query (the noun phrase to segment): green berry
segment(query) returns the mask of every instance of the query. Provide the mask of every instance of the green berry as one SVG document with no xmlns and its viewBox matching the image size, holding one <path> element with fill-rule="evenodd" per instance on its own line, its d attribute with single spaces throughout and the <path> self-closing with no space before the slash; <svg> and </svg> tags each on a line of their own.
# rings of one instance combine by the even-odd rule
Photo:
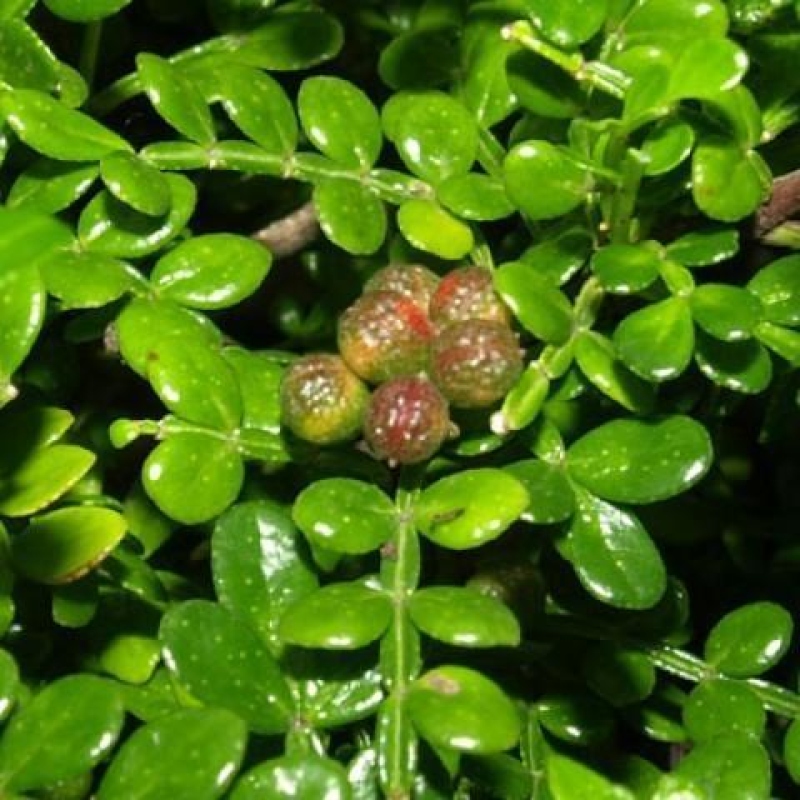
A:
<svg viewBox="0 0 800 800">
<path fill-rule="evenodd" d="M 450 434 L 452 428 L 446 400 L 430 380 L 421 376 L 394 379 L 382 385 L 374 392 L 367 415 L 364 428 L 365 440 L 376 458 L 389 460 L 390 465 L 418 463 L 432 457 L 440 448 Z"/>
<path fill-rule="evenodd" d="M 469 409 L 485 408 L 493 405 L 504 397 L 520 376 L 523 368 L 522 356 L 516 336 L 505 324 L 482 320 L 471 320 L 450 325 L 438 335 L 435 341 L 432 363 L 432 377 L 448 401 L 455 407 Z"/>
<path fill-rule="evenodd" d="M 510 320 L 508 309 L 495 292 L 491 273 L 482 267 L 466 266 L 452 271 L 442 278 L 431 300 L 430 309 L 431 320 L 440 328 L 452 323 L 476 319 L 508 324 Z"/>
<path fill-rule="evenodd" d="M 284 376 L 281 386 L 281 412 L 283 424 L 301 439 L 320 445 L 334 444 L 352 440 L 360 433 L 369 400 L 369 390 L 336 354 L 316 354 L 303 357 L 291 365 Z"/>
<path fill-rule="evenodd" d="M 422 309 L 427 312 L 433 295 L 439 283 L 439 277 L 429 269 L 421 265 L 394 264 L 383 268 L 376 272 L 367 282 L 364 288 L 365 292 L 388 290 L 400 293 L 411 300 Z"/>
<path fill-rule="evenodd" d="M 374 383 L 380 383 L 397 377 L 416 374 L 425 371 L 429 365 L 433 328 L 425 312 L 412 301 L 398 292 L 383 290 L 367 293 L 358 299 L 340 318 L 338 330 L 338 344 L 341 355 L 353 371 L 364 380 Z"/>
</svg>

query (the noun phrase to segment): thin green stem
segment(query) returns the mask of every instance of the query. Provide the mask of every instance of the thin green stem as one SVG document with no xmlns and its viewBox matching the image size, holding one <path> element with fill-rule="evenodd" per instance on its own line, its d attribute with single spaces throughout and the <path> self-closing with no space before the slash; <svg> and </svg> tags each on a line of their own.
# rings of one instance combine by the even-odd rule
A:
<svg viewBox="0 0 800 800">
<path fill-rule="evenodd" d="M 96 73 L 97 63 L 103 31 L 103 20 L 98 20 L 87 24 L 84 33 L 79 60 L 79 70 L 90 90 L 93 85 Z"/>
</svg>

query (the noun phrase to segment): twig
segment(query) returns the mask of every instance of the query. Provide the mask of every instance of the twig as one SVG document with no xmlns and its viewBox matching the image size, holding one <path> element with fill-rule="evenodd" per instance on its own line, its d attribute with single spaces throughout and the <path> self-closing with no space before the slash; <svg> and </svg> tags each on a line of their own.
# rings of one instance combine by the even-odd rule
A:
<svg viewBox="0 0 800 800">
<path fill-rule="evenodd" d="M 316 239 L 320 232 L 320 227 L 313 204 L 308 202 L 286 216 L 269 224 L 264 228 L 254 233 L 251 237 L 270 249 L 276 259 L 288 257 L 300 251 Z"/>
<path fill-rule="evenodd" d="M 768 200 L 762 205 L 757 214 L 755 226 L 756 236 L 763 237 L 778 226 L 795 216 L 800 210 L 800 169 L 773 179 L 772 192 Z"/>
</svg>

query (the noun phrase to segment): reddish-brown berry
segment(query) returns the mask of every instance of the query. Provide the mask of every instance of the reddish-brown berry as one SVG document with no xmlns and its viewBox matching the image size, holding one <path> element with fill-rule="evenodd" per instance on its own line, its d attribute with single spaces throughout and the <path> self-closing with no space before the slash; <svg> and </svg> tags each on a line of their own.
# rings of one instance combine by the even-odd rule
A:
<svg viewBox="0 0 800 800">
<path fill-rule="evenodd" d="M 435 340 L 432 364 L 432 377 L 448 401 L 455 407 L 468 409 L 487 408 L 503 398 L 519 377 L 523 368 L 522 355 L 515 335 L 506 325 L 496 322 L 481 320 L 472 320 L 449 325 Z"/>
<path fill-rule="evenodd" d="M 365 284 L 365 292 L 380 291 L 387 290 L 397 292 L 410 299 L 423 310 L 427 312 L 433 295 L 439 283 L 439 277 L 429 269 L 421 265 L 394 264 L 383 268 L 376 272 Z"/>
<path fill-rule="evenodd" d="M 382 290 L 366 293 L 346 310 L 339 320 L 338 343 L 341 355 L 353 371 L 363 379 L 373 383 L 380 383 L 397 377 L 416 374 L 428 369 L 433 332 L 433 328 L 425 312 L 408 298 L 397 292 Z"/>
<path fill-rule="evenodd" d="M 433 456 L 449 436 L 451 428 L 447 402 L 431 381 L 424 377 L 397 378 L 384 384 L 374 392 L 365 421 L 364 433 L 367 444 L 377 458 L 388 460 L 390 464 L 411 464 L 423 461 Z"/>
<path fill-rule="evenodd" d="M 429 311 L 431 319 L 437 326 L 442 327 L 452 323 L 476 319 L 488 320 L 508 324 L 510 320 L 508 309 L 495 292 L 491 273 L 482 267 L 466 266 L 452 271 L 442 278 L 432 298 Z"/>
<path fill-rule="evenodd" d="M 339 356 L 328 354 L 317 354 L 303 357 L 291 365 L 284 376 L 281 387 L 281 411 L 283 424 L 299 438 L 320 445 L 334 444 L 354 439 L 360 433 L 369 400 L 369 391 L 359 378 L 351 371 Z"/>
</svg>

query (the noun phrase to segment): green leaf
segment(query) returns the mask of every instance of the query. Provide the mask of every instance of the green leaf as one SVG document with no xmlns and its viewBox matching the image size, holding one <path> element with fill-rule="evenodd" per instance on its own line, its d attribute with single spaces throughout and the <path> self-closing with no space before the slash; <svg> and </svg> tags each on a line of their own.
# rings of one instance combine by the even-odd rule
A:
<svg viewBox="0 0 800 800">
<path fill-rule="evenodd" d="M 570 119 L 579 115 L 586 100 L 579 84 L 573 77 L 544 58 L 528 50 L 519 50 L 511 55 L 507 61 L 508 82 L 522 107 L 533 114 L 553 119 Z"/>
<path fill-rule="evenodd" d="M 687 38 L 724 36 L 727 31 L 728 23 L 727 11 L 723 3 L 718 0 L 644 0 L 635 6 L 625 20 L 625 36 L 629 47 L 635 44 L 668 43 L 679 49 L 681 45 L 685 47 Z"/>
<path fill-rule="evenodd" d="M 561 47 L 571 49 L 586 42 L 599 32 L 603 25 L 608 11 L 608 0 L 574 0 L 568 3 L 554 3 L 549 0 L 524 0 L 524 5 L 536 25 L 548 40 Z"/>
<path fill-rule="evenodd" d="M 705 659 L 723 674 L 735 678 L 747 678 L 760 675 L 778 663 L 788 650 L 793 632 L 793 621 L 791 615 L 782 607 L 772 602 L 755 602 L 739 608 L 723 617 L 714 627 L 707 638 L 704 650 Z"/>
<path fill-rule="evenodd" d="M 316 76 L 303 81 L 298 96 L 298 110 L 302 126 L 311 143 L 332 160 L 346 167 L 364 170 L 372 167 L 377 160 L 382 146 L 382 133 L 380 116 L 368 96 L 353 84 L 340 78 L 328 76 Z"/>
<path fill-rule="evenodd" d="M 110 153 L 119 150 L 128 151 L 132 148 L 126 141 L 86 114 L 68 108 L 57 100 L 42 92 L 34 90 L 21 89 L 5 92 L 0 99 L 0 114 L 8 123 L 20 139 L 32 149 L 53 159 L 68 161 L 95 161 Z"/>
<path fill-rule="evenodd" d="M 477 672 L 460 666 L 440 666 L 417 679 L 410 687 L 407 697 L 408 712 L 420 736 L 433 745 L 462 752 L 485 754 L 505 751 L 516 744 L 520 734 L 519 716 L 514 705 L 496 684 Z"/>
<path fill-rule="evenodd" d="M 15 569 L 31 580 L 47 584 L 60 584 L 76 580 L 101 563 L 123 538 L 127 527 L 124 516 L 110 509 L 88 506 L 77 506 L 60 509 L 34 518 L 25 530 L 12 539 L 11 548 L 12 561 Z"/>
<path fill-rule="evenodd" d="M 19 670 L 15 660 L 6 650 L 0 650 L 0 719 L 5 720 L 11 711 L 16 701 L 19 684 Z"/>
<path fill-rule="evenodd" d="M 0 784 L 7 790 L 19 792 L 43 787 L 79 776 L 88 771 L 107 756 L 120 734 L 123 722 L 123 709 L 119 695 L 110 683 L 92 676 L 75 674 L 50 683 L 11 719 L 0 741 Z"/>
<path fill-rule="evenodd" d="M 694 347 L 694 328 L 687 300 L 681 297 L 673 297 L 646 307 L 629 315 L 619 325 L 614 334 L 614 344 L 621 359 L 632 371 L 646 380 L 656 383 L 674 379 L 681 375 L 690 363 Z"/>
<path fill-rule="evenodd" d="M 732 732 L 741 732 L 759 739 L 763 735 L 766 723 L 766 714 L 760 699 L 745 683 L 722 679 L 712 679 L 701 682 L 690 694 L 684 706 L 683 713 L 686 729 L 693 741 L 698 742 L 712 741 L 716 738 Z"/>
<path fill-rule="evenodd" d="M 37 0 L 0 0 L 0 19 L 10 19 L 16 17 L 25 18 L 36 4 Z"/>
<path fill-rule="evenodd" d="M 515 261 L 503 265 L 495 272 L 494 281 L 496 290 L 526 330 L 543 341 L 554 344 L 562 344 L 568 339 L 572 331 L 573 317 L 571 304 L 565 295 L 545 278 L 537 273 L 534 268 L 522 261 Z"/>
<path fill-rule="evenodd" d="M 246 732 L 244 723 L 234 714 L 222 709 L 186 709 L 164 715 L 136 730 L 127 740 L 105 773 L 97 795 L 98 800 L 162 800 L 167 797 L 173 800 L 214 800 L 222 796 L 231 782 L 244 755 Z"/>
<path fill-rule="evenodd" d="M 292 514 L 295 522 L 312 544 L 334 552 L 350 554 L 363 554 L 377 549 L 395 535 L 398 523 L 396 509 L 387 496 L 378 488 L 364 482 L 347 478 L 332 478 L 317 481 L 300 493 L 295 502 Z"/>
<path fill-rule="evenodd" d="M 326 798 L 326 800 L 349 800 L 353 797 L 347 775 L 343 767 L 337 761 L 312 754 L 295 754 L 285 756 L 262 763 L 251 770 L 239 781 L 230 796 L 230 800 L 279 800 L 286 797 L 309 798 Z"/>
<path fill-rule="evenodd" d="M 738 143 L 744 148 L 756 147 L 761 141 L 764 131 L 761 110 L 754 96 L 744 85 L 740 84 L 731 89 L 722 91 L 708 96 L 705 103 L 707 109 L 716 116 L 720 117 L 723 123 L 728 127 Z"/>
<path fill-rule="evenodd" d="M 0 270 L 0 297 L 2 297 L 3 313 L 0 319 L 0 377 L 10 377 L 25 359 L 33 346 L 43 324 L 46 308 L 46 291 L 39 272 L 35 266 L 22 266 L 9 269 L 5 264 Z M 0 254 L 3 250 L 10 251 L 9 255 L 14 255 L 14 245 L 4 249 L 0 237 Z"/>
<path fill-rule="evenodd" d="M 517 145 L 510 151 L 504 162 L 504 174 L 509 197 L 521 211 L 533 220 L 544 220 L 557 218 L 574 210 L 584 203 L 592 188 L 592 181 L 589 173 L 563 150 L 546 141 L 532 140 Z"/>
<path fill-rule="evenodd" d="M 478 173 L 469 173 L 462 175 L 455 175 L 447 179 L 439 185 L 437 192 L 438 199 L 448 209 L 464 219 L 479 221 L 491 221 L 506 218 L 515 211 L 507 196 L 502 182 L 490 176 Z"/>
<path fill-rule="evenodd" d="M 250 623 L 274 649 L 278 647 L 277 630 L 278 621 L 288 606 L 317 588 L 316 576 L 300 543 L 299 534 L 288 515 L 266 501 L 242 503 L 230 509 L 217 520 L 212 538 L 212 568 L 215 588 L 221 604 Z"/>
<path fill-rule="evenodd" d="M 361 648 L 379 638 L 388 627 L 392 614 L 392 606 L 387 594 L 357 583 L 337 583 L 330 584 L 303 597 L 289 607 L 280 620 L 279 635 L 284 642 L 302 647 L 335 650 L 351 650 Z"/>
<path fill-rule="evenodd" d="M 181 233 L 187 224 L 195 208 L 197 193 L 191 181 L 180 175 L 169 174 L 164 176 L 169 185 L 171 197 L 171 206 L 168 215 L 156 218 L 136 211 L 126 204 L 119 202 L 109 191 L 102 191 L 95 195 L 82 212 L 78 224 L 78 234 L 82 244 L 86 249 L 115 257 L 137 259 L 157 252 Z"/>
<path fill-rule="evenodd" d="M 54 587 L 52 591 L 52 619 L 58 626 L 69 628 L 82 628 L 89 624 L 96 614 L 98 605 L 98 598 L 97 583 L 91 575 L 72 583 Z"/>
<path fill-rule="evenodd" d="M 15 465 L 11 474 L 0 474 L 0 514 L 11 517 L 20 517 L 34 514 L 54 502 L 76 484 L 88 471 L 97 459 L 93 452 L 74 445 L 57 444 L 44 449 L 34 451 Z"/>
<path fill-rule="evenodd" d="M 614 720 L 609 706 L 593 695 L 579 692 L 555 694 L 545 694 L 536 702 L 537 718 L 544 729 L 557 738 L 572 744 L 589 745 L 608 740 L 613 730 Z"/>
<path fill-rule="evenodd" d="M 593 249 L 593 239 L 584 227 L 573 226 L 554 234 L 543 241 L 531 247 L 519 258 L 556 286 L 560 286 L 573 277 L 586 262 Z"/>
<path fill-rule="evenodd" d="M 131 0 L 45 0 L 45 4 L 52 13 L 68 21 L 82 23 L 91 22 L 111 16 L 130 4 Z"/>
<path fill-rule="evenodd" d="M 415 510 L 416 523 L 423 534 L 439 546 L 457 550 L 471 549 L 497 538 L 521 516 L 528 506 L 529 500 L 528 494 L 521 482 L 498 469 L 482 468 L 464 471 L 441 479 L 423 491 Z"/>
<path fill-rule="evenodd" d="M 595 428 L 578 440 L 569 448 L 567 464 L 570 476 L 603 499 L 621 503 L 644 504 L 664 500 L 686 491 L 702 479 L 710 467 L 713 459 L 710 437 L 701 424 L 687 416 L 670 416 L 651 421 L 628 419 L 617 419 Z"/>
<path fill-rule="evenodd" d="M 205 600 L 192 600 L 173 607 L 165 614 L 161 622 L 159 635 L 163 645 L 165 663 L 176 681 L 197 700 L 210 707 L 224 708 L 237 714 L 254 733 L 275 734 L 287 731 L 293 710 L 292 698 L 279 666 L 253 629 L 227 609 Z"/>
<path fill-rule="evenodd" d="M 465 62 L 460 71 L 461 83 L 459 96 L 463 102 L 472 112 L 478 123 L 487 129 L 506 119 L 517 106 L 517 99 L 509 84 L 506 68 L 507 58 L 514 48 L 513 44 L 503 39 L 501 29 L 493 25 L 487 27 L 482 35 L 478 35 L 466 54 Z M 451 37 L 451 44 L 434 51 L 436 58 L 442 60 L 444 66 L 450 66 L 450 75 L 444 75 L 443 83 L 447 83 L 452 74 L 459 69 L 458 56 L 448 64 L 444 60 L 453 48 Z"/>
<path fill-rule="evenodd" d="M 788 362 L 793 366 L 800 366 L 800 332 L 780 327 L 771 323 L 765 322 L 758 325 L 755 332 L 759 341 Z"/>
<path fill-rule="evenodd" d="M 692 314 L 695 322 L 709 334 L 723 341 L 734 341 L 750 338 L 761 317 L 761 304 L 756 296 L 748 290 L 725 284 L 709 283 L 699 287 L 692 293 L 690 301 Z"/>
<path fill-rule="evenodd" d="M 143 483 L 148 494 L 159 509 L 176 521 L 189 525 L 209 521 L 221 513 L 234 502 L 240 491 L 244 476 L 242 460 L 232 445 L 213 436 L 201 433 L 187 432 L 173 435 L 159 445 L 148 457 L 143 468 Z"/>
<path fill-rule="evenodd" d="M 398 226 L 409 243 L 416 248 L 448 260 L 457 260 L 466 256 L 473 247 L 474 239 L 470 228 L 447 212 L 433 200 L 413 199 L 403 203 L 398 212 Z"/>
<path fill-rule="evenodd" d="M 364 185 L 345 179 L 325 179 L 315 185 L 313 199 L 317 216 L 321 227 L 326 237 L 339 247 L 354 255 L 372 255 L 382 246 L 387 230 L 386 212 L 383 202 Z"/>
<path fill-rule="evenodd" d="M 169 211 L 172 199 L 169 184 L 161 173 L 141 157 L 125 151 L 119 151 L 104 156 L 100 165 L 100 173 L 106 187 L 119 201 L 130 206 L 135 210 L 151 216 L 163 216 Z"/>
<path fill-rule="evenodd" d="M 641 702 L 651 695 L 656 685 L 656 674 L 654 666 L 646 654 L 632 649 L 628 649 L 613 643 L 601 643 L 592 648 L 586 657 L 583 667 L 583 674 L 587 684 L 594 692 L 615 707 L 622 707 Z"/>
<path fill-rule="evenodd" d="M 80 250 L 65 250 L 56 253 L 42 263 L 40 269 L 41 275 L 48 293 L 60 301 L 64 310 L 102 307 L 118 299 L 127 291 L 133 288 L 140 279 L 139 275 L 128 265 L 121 261 L 101 254 Z"/>
<path fill-rule="evenodd" d="M 641 149 L 647 160 L 645 167 L 645 174 L 649 176 L 656 176 L 665 174 L 671 171 L 681 164 L 690 154 L 695 142 L 695 133 L 693 127 L 681 117 L 671 116 L 657 122 L 648 133 L 642 144 Z"/>
<path fill-rule="evenodd" d="M 713 97 L 720 92 L 731 89 L 739 83 L 747 70 L 749 63 L 747 55 L 741 47 L 728 39 L 716 37 L 694 39 L 688 42 L 678 58 L 671 73 L 670 88 L 670 96 L 675 99 Z"/>
<path fill-rule="evenodd" d="M 765 320 L 781 325 L 796 326 L 800 325 L 800 254 L 785 256 L 773 261 L 757 272 L 747 285 L 747 289 L 762 302 Z"/>
<path fill-rule="evenodd" d="M 78 199 L 89 189 L 99 173 L 98 165 L 92 163 L 86 164 L 55 161 L 47 158 L 40 158 L 18 176 L 11 188 L 7 201 L 8 207 L 37 211 L 47 214 L 54 214 L 67 208 Z"/>
<path fill-rule="evenodd" d="M 550 380 L 544 373 L 539 364 L 532 362 L 525 370 L 517 382 L 505 397 L 501 410 L 491 417 L 491 429 L 499 435 L 504 435 L 509 432 L 524 429 L 536 419 L 543 407 L 550 389 Z"/>
<path fill-rule="evenodd" d="M 504 469 L 522 484 L 528 493 L 530 500 L 528 507 L 521 515 L 521 519 L 534 524 L 552 524 L 566 520 L 571 516 L 575 508 L 575 494 L 562 468 L 537 459 L 530 459 L 510 464 Z"/>
<path fill-rule="evenodd" d="M 22 462 L 34 453 L 58 441 L 74 422 L 74 417 L 67 410 L 45 406 L 33 406 L 5 411 L 0 416 L 0 440 L 3 444 L 0 454 L 0 474 L 6 474 L 12 471 Z"/>
<path fill-rule="evenodd" d="M 451 645 L 470 648 L 507 646 L 513 647 L 519 644 L 521 634 L 517 619 L 507 607 L 498 600 L 470 589 L 440 586 L 424 588 L 416 591 L 411 597 L 408 608 L 412 620 L 419 630 L 433 638 Z"/>
<path fill-rule="evenodd" d="M 36 89 L 46 92 L 54 90 L 60 81 L 59 63 L 51 51 L 28 24 L 19 19 L 2 19 L 0 23 L 0 78 L 5 86 L 22 89 Z"/>
<path fill-rule="evenodd" d="M 617 294 L 628 294 L 641 292 L 658 279 L 662 260 L 660 247 L 651 242 L 644 242 L 637 244 L 609 244 L 597 251 L 591 259 L 591 267 L 601 284 L 607 291 Z"/>
<path fill-rule="evenodd" d="M 576 492 L 577 508 L 570 527 L 562 544 L 562 553 L 573 565 L 580 581 L 589 593 L 602 602 L 617 608 L 641 610 L 653 607 L 664 593 L 666 586 L 666 571 L 658 551 L 644 528 L 635 516 L 600 499 L 579 487 Z"/>
<path fill-rule="evenodd" d="M 246 30 L 265 17 L 265 13 L 273 4 L 273 0 L 208 0 L 205 4 L 213 24 L 218 29 L 224 31 L 233 31 Z"/>
<path fill-rule="evenodd" d="M 698 267 L 717 264 L 732 258 L 739 251 L 739 233 L 735 228 L 715 228 L 696 230 L 681 237 L 668 245 L 666 251 L 669 257 L 686 266 L 693 267 Z"/>
<path fill-rule="evenodd" d="M 800 723 L 796 720 L 791 723 L 786 733 L 783 746 L 783 754 L 787 769 L 794 783 L 800 783 Z"/>
<path fill-rule="evenodd" d="M 424 180 L 436 184 L 454 175 L 467 173 L 477 156 L 478 138 L 476 125 L 467 109 L 456 100 L 443 92 L 428 91 L 424 92 L 400 92 L 393 95 L 383 108 L 382 116 L 385 133 L 395 146 L 401 158 L 411 172 Z"/>
<path fill-rule="evenodd" d="M 697 340 L 696 361 L 703 374 L 713 382 L 730 390 L 747 394 L 756 394 L 762 392 L 769 386 L 773 373 L 771 360 L 767 351 L 760 342 L 753 340 L 730 342 L 721 342 L 698 331 Z"/>
<path fill-rule="evenodd" d="M 378 73 L 382 81 L 394 90 L 434 88 L 448 83 L 459 67 L 459 50 L 454 41 L 451 31 L 435 30 L 416 30 L 396 36 L 381 52 L 378 67 Z"/>
<path fill-rule="evenodd" d="M 547 772 L 549 790 L 554 800 L 573 800 L 583 796 L 590 797 L 594 800 L 634 800 L 634 795 L 625 788 L 613 782 L 600 771 L 590 761 L 587 765 L 585 758 L 573 757 L 554 748 L 548 748 L 546 755 L 545 768 Z"/>
<path fill-rule="evenodd" d="M 198 89 L 184 75 L 181 70 L 173 65 L 167 60 L 153 54 L 141 53 L 136 58 L 137 70 L 142 87 L 156 110 L 171 126 L 188 139 L 206 145 L 211 144 L 215 138 L 213 122 L 210 111 Z"/>
<path fill-rule="evenodd" d="M 719 137 L 702 140 L 695 150 L 692 163 L 692 194 L 699 209 L 713 219 L 729 222 L 737 221 L 753 213 L 768 195 L 771 187 L 768 168 L 758 154 L 751 150 L 743 151 L 737 143 Z"/>
</svg>

